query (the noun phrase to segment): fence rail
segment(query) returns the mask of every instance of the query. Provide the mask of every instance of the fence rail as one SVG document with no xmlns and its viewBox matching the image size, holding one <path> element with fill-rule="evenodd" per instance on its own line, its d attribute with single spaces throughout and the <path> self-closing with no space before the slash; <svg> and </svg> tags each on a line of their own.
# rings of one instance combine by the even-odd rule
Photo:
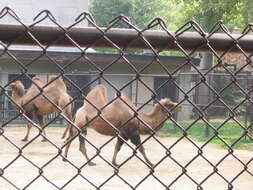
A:
<svg viewBox="0 0 253 190">
<path fill-rule="evenodd" d="M 147 46 L 146 41 L 156 50 L 165 50 L 180 51 L 179 45 L 182 44 L 184 51 L 191 51 L 199 46 L 198 51 L 210 51 L 211 46 L 215 51 L 220 52 L 225 51 L 229 46 L 231 52 L 238 52 L 242 51 L 235 45 L 237 44 L 246 52 L 253 52 L 253 36 L 245 34 L 231 34 L 227 31 L 225 34 L 221 33 L 206 33 L 202 30 L 194 32 L 172 32 L 163 27 L 164 31 L 131 29 L 99 28 L 94 27 L 80 28 L 64 28 L 49 26 L 32 26 L 27 28 L 20 25 L 0 25 L 0 41 L 1 41 L 7 44 L 15 41 L 15 44 L 24 45 L 34 45 L 34 41 L 27 32 L 28 29 L 34 37 L 43 45 L 47 45 L 62 36 L 66 37 L 58 40 L 52 45 L 56 46 L 73 47 L 73 43 L 65 36 L 70 36 L 74 42 L 80 46 L 96 48 L 113 48 L 112 44 L 108 43 L 108 39 L 113 39 L 113 43 L 120 48 L 124 48 L 131 43 L 126 49 L 140 49 L 144 50 L 146 49 L 150 50 L 150 46 Z M 176 38 L 177 43 L 174 42 Z"/>
<path fill-rule="evenodd" d="M 3 18 L 10 17 L 17 21 L 16 25 L 0 24 L 0 63 L 1 113 L 9 115 L 2 120 L 0 131 L 0 189 L 81 189 L 166 189 L 175 190 L 184 188 L 201 190 L 218 189 L 238 189 L 251 190 L 253 186 L 252 117 L 253 102 L 252 97 L 252 59 L 253 45 L 252 24 L 248 25 L 241 34 L 232 34 L 222 22 L 218 22 L 210 31 L 206 32 L 194 21 L 190 21 L 174 32 L 169 31 L 162 19 L 156 18 L 145 29 L 140 29 L 131 23 L 129 19 L 123 16 L 116 17 L 106 28 L 98 26 L 89 13 L 82 13 L 71 26 L 65 27 L 61 26 L 49 11 L 42 11 L 36 16 L 33 24 L 27 25 L 7 6 L 0 13 L 0 23 Z M 22 126 L 15 127 L 11 125 L 18 118 L 25 122 L 28 129 L 23 141 L 19 141 L 25 130 Z M 68 125 L 64 142 L 60 138 L 63 124 Z M 77 28 L 78 23 L 87 21 L 91 27 Z M 51 20 L 52 26 L 40 26 L 45 19 Z M 50 127 L 57 120 L 64 121 L 60 127 Z M 126 29 L 115 28 L 118 23 L 125 23 Z M 14 115 L 8 114 L 9 109 L 16 110 Z M 50 114 L 54 115 L 44 122 L 44 118 Z M 66 152 L 73 142 L 68 156 Z M 41 137 L 46 142 L 40 142 Z"/>
</svg>

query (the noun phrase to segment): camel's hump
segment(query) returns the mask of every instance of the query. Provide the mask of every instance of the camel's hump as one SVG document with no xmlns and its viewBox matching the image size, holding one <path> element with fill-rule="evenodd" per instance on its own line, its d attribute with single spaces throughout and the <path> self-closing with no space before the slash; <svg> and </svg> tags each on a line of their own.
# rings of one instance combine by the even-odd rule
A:
<svg viewBox="0 0 253 190">
<path fill-rule="evenodd" d="M 50 76 L 49 78 L 49 82 L 53 81 L 53 80 L 57 81 L 55 80 L 61 80 L 61 78 L 57 76 L 53 75 L 55 76 Z"/>
<path fill-rule="evenodd" d="M 100 84 L 96 86 L 95 85 L 94 89 L 107 89 L 104 85 Z"/>
</svg>

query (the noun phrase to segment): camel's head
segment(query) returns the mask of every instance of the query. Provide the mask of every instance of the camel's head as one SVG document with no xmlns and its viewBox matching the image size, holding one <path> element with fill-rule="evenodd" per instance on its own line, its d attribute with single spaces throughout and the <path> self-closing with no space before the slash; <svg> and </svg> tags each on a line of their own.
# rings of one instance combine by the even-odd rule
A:
<svg viewBox="0 0 253 190">
<path fill-rule="evenodd" d="M 24 95 L 25 93 L 25 91 L 23 83 L 20 81 L 17 81 L 13 82 L 8 86 L 12 89 L 13 93 L 15 93 L 20 97 Z"/>
<path fill-rule="evenodd" d="M 165 107 L 172 113 L 174 113 L 182 110 L 182 106 L 180 105 L 178 105 L 178 103 L 172 101 L 168 98 L 164 98 L 160 100 L 159 103 Z"/>
</svg>

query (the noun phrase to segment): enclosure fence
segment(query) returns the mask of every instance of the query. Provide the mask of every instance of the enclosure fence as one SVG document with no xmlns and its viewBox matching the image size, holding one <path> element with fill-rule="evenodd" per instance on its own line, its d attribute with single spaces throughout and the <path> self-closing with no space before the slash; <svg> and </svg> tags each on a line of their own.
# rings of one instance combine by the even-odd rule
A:
<svg viewBox="0 0 253 190">
<path fill-rule="evenodd" d="M 85 12 L 79 15 L 70 27 L 62 26 L 47 9 L 39 13 L 34 19 L 34 23 L 29 25 L 23 23 L 13 10 L 7 7 L 0 12 L 0 22 L 7 18 L 15 20 L 16 25 L 0 24 L 0 30 L 1 108 L 1 118 L 0 137 L 0 189 L 78 189 L 229 189 L 253 189 L 253 165 L 252 100 L 253 82 L 252 77 L 253 25 L 249 24 L 240 34 L 232 34 L 220 20 L 206 33 L 196 21 L 190 21 L 174 32 L 170 31 L 162 19 L 156 18 L 143 29 L 139 29 L 126 17 L 120 16 L 111 21 L 107 28 L 98 26 L 90 14 Z M 60 98 L 53 99 L 46 93 L 50 86 L 57 84 L 59 80 L 63 81 L 70 96 L 69 101 L 62 106 L 58 100 L 63 96 L 62 89 L 60 94 L 52 95 Z M 108 89 L 108 101 L 101 106 L 95 103 L 101 97 L 89 95 L 100 83 Z M 25 142 L 19 141 L 26 128 L 12 124 L 18 119 L 32 126 L 35 131 Z M 34 118 L 36 114 L 45 118 L 48 114 L 42 114 L 42 109 L 48 109 L 47 104 L 54 111 L 53 116 L 48 118 L 44 126 Z M 14 96 L 15 87 L 10 87 L 18 81 L 22 81 L 27 91 L 18 98 Z M 63 121 L 60 125 L 70 125 L 65 141 L 61 141 L 60 136 L 63 128 L 55 126 L 55 120 Z M 86 112 L 87 116 L 92 115 L 83 126 L 79 126 L 77 121 L 82 120 L 83 115 L 77 116 L 76 112 L 81 106 Z M 244 57 L 234 65 L 224 59 L 228 56 L 239 55 Z M 68 158 L 64 152 L 70 142 L 80 140 L 80 145 L 71 145 Z M 191 132 L 200 125 L 201 134 L 197 137 L 206 137 L 200 141 Z M 26 102 L 23 101 L 32 87 L 37 93 Z M 35 74 L 46 82 L 41 85 L 32 78 Z M 72 117 L 68 117 L 65 111 L 73 104 Z M 93 133 L 98 121 L 105 127 Z M 122 145 L 124 145 L 119 153 L 118 164 L 113 161 Z M 52 26 L 43 26 L 44 20 L 50 20 Z M 40 107 L 35 103 L 40 97 L 44 102 Z M 89 158 L 85 159 L 86 150 L 83 146 L 86 141 Z M 79 27 L 80 22 L 87 22 L 89 27 Z M 130 115 L 120 120 L 122 112 Z M 107 133 L 112 136 L 96 136 L 100 133 Z M 170 105 L 162 103 L 170 97 Z M 239 144 L 243 146 L 243 150 L 236 149 Z M 109 150 L 117 139 L 116 147 Z M 75 155 L 79 148 L 83 154 Z M 15 114 L 7 114 L 10 108 Z M 213 143 L 218 140 L 221 147 Z M 213 60 L 204 59 L 211 55 Z M 42 137 L 47 142 L 39 142 Z M 93 110 L 96 114 L 92 114 L 89 110 Z M 90 138 L 89 131 L 94 136 Z M 97 166 L 91 166 L 96 161 Z M 16 74 L 10 77 L 11 72 Z M 43 130 L 48 131 L 46 136 Z M 34 106 L 31 110 L 28 106 Z M 55 76 L 48 80 L 51 75 Z"/>
</svg>

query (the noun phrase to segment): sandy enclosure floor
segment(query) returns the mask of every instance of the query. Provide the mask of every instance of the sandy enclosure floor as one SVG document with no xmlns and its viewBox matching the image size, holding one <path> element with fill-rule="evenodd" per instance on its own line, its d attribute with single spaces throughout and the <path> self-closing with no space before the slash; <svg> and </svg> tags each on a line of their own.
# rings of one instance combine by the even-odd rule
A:
<svg viewBox="0 0 253 190">
<path fill-rule="evenodd" d="M 37 190 L 43 189 L 50 190 L 62 189 L 67 190 L 89 190 L 96 189 L 93 185 L 99 187 L 104 190 L 123 190 L 132 189 L 124 181 L 139 190 L 152 190 L 165 189 L 164 185 L 170 185 L 170 190 L 188 190 L 197 189 L 197 186 L 188 176 L 200 183 L 205 180 L 202 186 L 204 190 L 224 190 L 228 189 L 227 183 L 220 175 L 224 176 L 225 180 L 232 181 L 235 190 L 253 190 L 253 177 L 247 172 L 240 173 L 243 169 L 243 165 L 234 157 L 230 155 L 225 158 L 229 151 L 219 148 L 217 145 L 211 144 L 203 148 L 203 156 L 207 159 L 214 165 L 218 164 L 223 157 L 224 159 L 218 166 L 218 174 L 213 172 L 213 167 L 206 160 L 199 156 L 192 162 L 188 164 L 198 153 L 198 149 L 187 140 L 183 140 L 176 144 L 171 150 L 171 155 L 173 158 L 166 157 L 166 150 L 153 137 L 144 143 L 147 155 L 154 164 L 159 163 L 155 169 L 154 173 L 148 177 L 150 171 L 144 163 L 134 156 L 121 167 L 116 175 L 114 170 L 105 160 L 111 162 L 113 152 L 116 141 L 115 139 L 103 146 L 111 137 L 101 135 L 91 129 L 88 129 L 88 140 L 98 147 L 104 146 L 101 150 L 100 155 L 95 158 L 96 166 L 85 166 L 80 170 L 83 177 L 79 176 L 77 167 L 83 166 L 86 161 L 78 149 L 80 143 L 76 139 L 70 147 L 69 158 L 73 165 L 67 162 L 63 162 L 61 156 L 57 157 L 58 149 L 48 142 L 41 142 L 42 137 L 39 137 L 29 144 L 21 141 L 25 133 L 25 128 L 21 127 L 9 127 L 4 129 L 4 135 L 13 142 L 15 146 L 9 142 L 2 136 L 0 136 L 0 168 L 5 168 L 3 177 L 0 177 L 0 190 L 12 190 L 16 189 Z M 59 128 L 50 127 L 46 129 L 48 138 L 57 146 L 60 147 L 64 144 L 61 138 L 64 128 Z M 234 150 L 234 155 L 244 163 L 248 163 L 248 171 L 253 173 L 253 152 L 244 150 Z M 133 155 L 133 151 L 126 145 L 124 145 L 118 155 L 117 163 L 122 163 Z M 164 138 L 156 137 L 165 147 L 169 147 L 177 141 L 177 138 Z M 95 154 L 96 150 L 92 146 L 87 144 L 88 153 L 90 157 Z M 179 164 L 183 166 L 187 165 L 187 173 L 182 175 L 182 169 L 173 159 L 175 159 Z M 30 139 L 34 138 L 38 133 L 37 129 L 33 128 Z M 22 156 L 18 157 L 19 151 L 18 147 L 23 147 Z M 9 184 L 6 180 L 8 180 L 18 188 L 16 188 Z M 143 141 L 149 136 L 141 136 Z M 204 179 L 211 174 L 211 177 L 206 180 Z M 233 180 L 238 174 L 240 176 L 235 180 Z M 202 143 L 196 142 L 199 147 Z M 139 152 L 138 157 L 142 158 Z M 43 172 L 41 177 L 39 172 Z M 177 178 L 176 182 L 172 183 Z M 115 176 L 110 179 L 114 174 Z"/>
</svg>

